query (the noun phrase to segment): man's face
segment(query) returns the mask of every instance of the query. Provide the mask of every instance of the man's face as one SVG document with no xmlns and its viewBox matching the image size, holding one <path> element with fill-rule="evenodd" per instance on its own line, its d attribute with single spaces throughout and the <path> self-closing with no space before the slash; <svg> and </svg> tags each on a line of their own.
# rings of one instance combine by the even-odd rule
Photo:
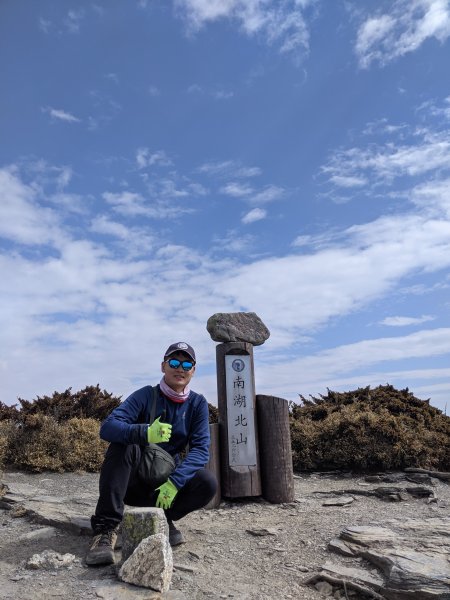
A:
<svg viewBox="0 0 450 600">
<path fill-rule="evenodd" d="M 175 369 L 169 366 L 167 361 L 171 359 L 177 359 L 182 362 L 187 361 L 193 362 L 189 355 L 182 352 L 178 352 L 170 355 L 161 365 L 161 369 L 164 374 L 164 378 L 167 385 L 175 391 L 179 393 L 183 391 L 185 387 L 190 383 L 195 371 L 195 366 L 189 371 L 184 371 L 181 366 Z"/>
</svg>

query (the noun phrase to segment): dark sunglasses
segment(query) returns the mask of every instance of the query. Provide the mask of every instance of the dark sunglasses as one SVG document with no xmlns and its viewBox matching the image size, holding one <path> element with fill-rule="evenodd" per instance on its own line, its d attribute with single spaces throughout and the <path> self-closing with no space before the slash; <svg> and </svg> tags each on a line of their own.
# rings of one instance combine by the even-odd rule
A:
<svg viewBox="0 0 450 600">
<path fill-rule="evenodd" d="M 166 361 L 169 365 L 171 368 L 176 369 L 180 367 L 181 366 L 184 371 L 189 371 L 193 368 L 194 364 L 193 362 L 189 361 L 181 361 L 177 359 L 170 359 Z"/>
</svg>

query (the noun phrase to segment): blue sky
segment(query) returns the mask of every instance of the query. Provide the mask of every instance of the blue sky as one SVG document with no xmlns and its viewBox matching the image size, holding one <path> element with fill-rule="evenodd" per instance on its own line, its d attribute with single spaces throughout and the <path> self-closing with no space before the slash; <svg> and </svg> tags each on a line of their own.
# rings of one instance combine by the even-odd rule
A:
<svg viewBox="0 0 450 600">
<path fill-rule="evenodd" d="M 139 386 L 159 381 L 161 353 L 173 341 L 186 340 L 196 348 L 199 363 L 193 386 L 216 405 L 215 345 L 205 328 L 208 317 L 217 312 L 255 311 L 272 332 L 268 342 L 255 349 L 256 391 L 295 400 L 302 395 L 388 383 L 410 391 L 444 410 L 450 395 L 450 73 L 450 3 L 446 0 L 109 0 L 92 2 L 3 0 L 0 5 L 0 275 L 0 400 L 8 404 L 71 387 L 75 390 L 94 384 L 124 397 Z"/>
</svg>

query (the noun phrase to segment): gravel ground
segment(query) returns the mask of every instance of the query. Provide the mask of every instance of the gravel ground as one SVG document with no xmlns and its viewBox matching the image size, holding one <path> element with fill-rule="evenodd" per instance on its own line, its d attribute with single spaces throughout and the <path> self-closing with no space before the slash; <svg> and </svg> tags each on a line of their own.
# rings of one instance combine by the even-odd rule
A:
<svg viewBox="0 0 450 600">
<path fill-rule="evenodd" d="M 378 486 L 393 484 L 367 483 L 363 476 L 310 474 L 295 476 L 295 502 L 273 506 L 260 498 L 223 502 L 218 509 L 197 511 L 179 522 L 187 543 L 174 549 L 174 571 L 170 593 L 164 597 L 191 600 L 233 598 L 241 600 L 295 599 L 318 600 L 324 596 L 303 582 L 329 560 L 355 566 L 366 566 L 360 559 L 341 557 L 329 551 L 326 545 L 347 526 L 356 525 L 385 524 L 391 519 L 447 517 L 450 504 L 450 485 L 434 478 L 432 486 L 439 502 L 429 503 L 424 499 L 411 498 L 401 502 L 390 502 L 374 497 L 354 494 L 354 502 L 346 506 L 323 506 L 324 498 L 336 492 L 348 489 L 366 491 Z M 26 539 L 30 532 L 44 527 L 3 508 L 0 512 L 2 531 L 0 538 L 0 600 L 36 600 L 52 598 L 86 600 L 102 597 L 101 589 L 117 581 L 115 566 L 89 568 L 82 563 L 90 538 L 55 530 L 49 539 Z M 3 482 L 13 481 L 44 487 L 49 496 L 95 497 L 98 483 L 98 474 L 30 474 L 11 472 L 2 477 Z M 47 549 L 75 555 L 76 559 L 70 568 L 29 571 L 24 564 L 33 555 Z M 145 600 L 156 597 L 148 592 L 129 586 L 126 599 Z M 91 508 L 79 506 L 89 516 Z M 405 487 L 405 482 L 398 482 L 398 487 Z"/>
</svg>

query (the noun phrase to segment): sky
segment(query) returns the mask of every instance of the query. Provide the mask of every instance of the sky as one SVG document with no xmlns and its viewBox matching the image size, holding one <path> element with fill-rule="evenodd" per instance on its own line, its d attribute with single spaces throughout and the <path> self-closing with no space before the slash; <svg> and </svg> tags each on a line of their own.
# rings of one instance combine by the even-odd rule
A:
<svg viewBox="0 0 450 600">
<path fill-rule="evenodd" d="M 217 405 L 215 343 L 205 328 L 209 316 L 219 312 L 255 312 L 272 332 L 265 344 L 254 348 L 256 392 L 299 401 L 299 397 L 387 384 L 410 392 L 446 412 L 450 393 L 450 0 L 57 0 L 1 0 L 0 13 L 0 401 L 7 404 L 72 388 L 73 392 L 92 384 L 124 398 L 141 386 L 159 382 L 162 353 L 174 341 L 187 341 L 196 349 L 198 365 L 191 387 Z"/>
</svg>

